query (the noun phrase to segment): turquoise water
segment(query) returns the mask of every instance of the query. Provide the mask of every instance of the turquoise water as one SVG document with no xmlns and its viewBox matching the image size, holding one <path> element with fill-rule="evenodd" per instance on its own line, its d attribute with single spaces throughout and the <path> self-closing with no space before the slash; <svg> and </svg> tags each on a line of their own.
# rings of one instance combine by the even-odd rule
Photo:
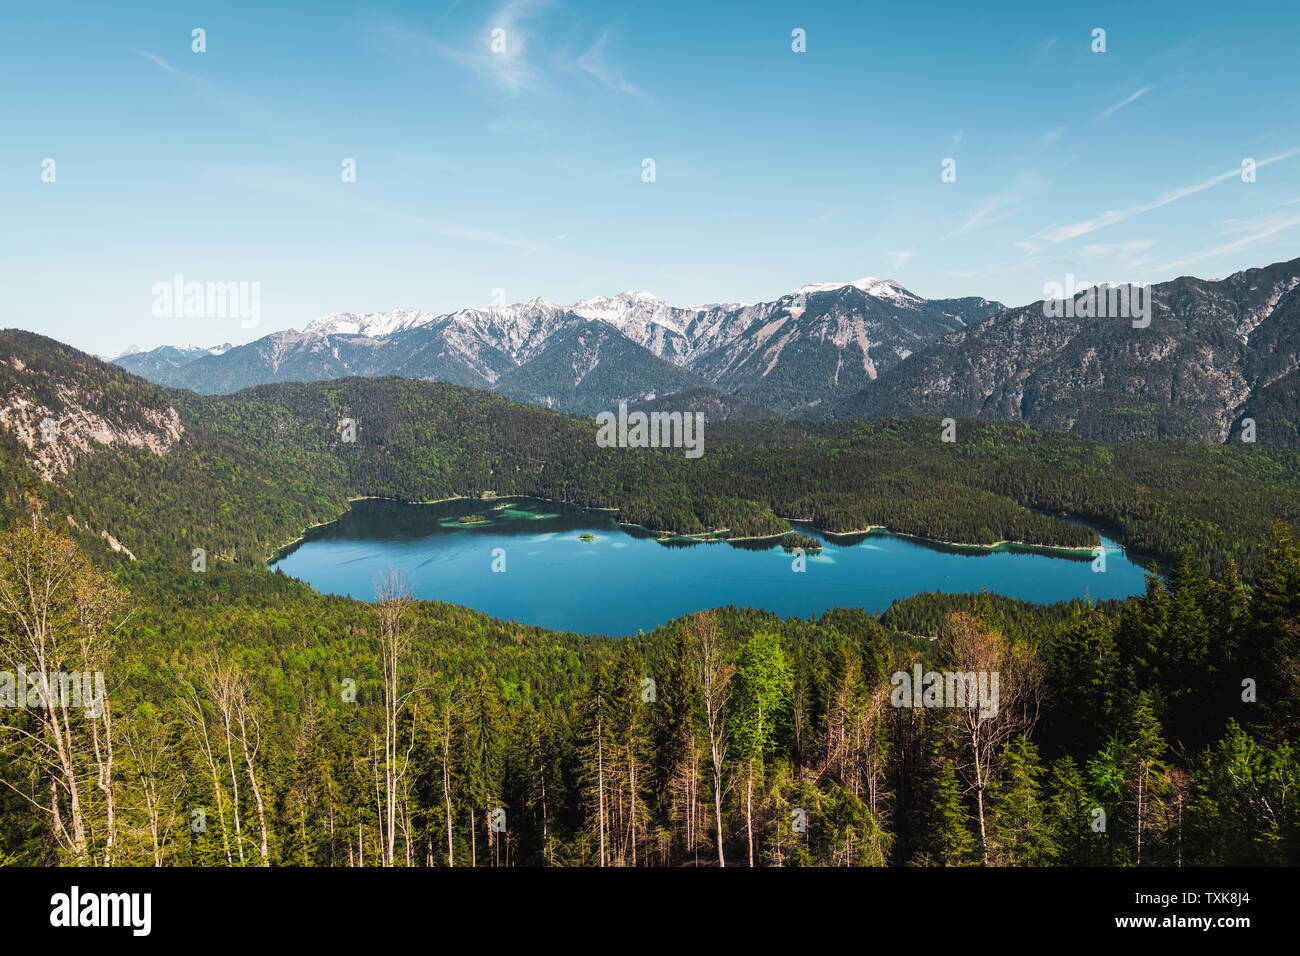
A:
<svg viewBox="0 0 1300 956">
<path fill-rule="evenodd" d="M 418 598 L 457 603 L 506 620 L 587 634 L 624 635 L 650 629 L 689 612 L 730 604 L 768 609 L 782 616 L 813 617 L 832 607 L 859 607 L 882 612 L 894 599 L 925 591 L 964 592 L 990 591 L 1025 600 L 1051 602 L 1079 597 L 1122 598 L 1144 591 L 1144 571 L 1114 542 L 1102 537 L 1107 552 L 1105 573 L 1094 572 L 1092 559 L 1014 550 L 992 552 L 947 548 L 885 534 L 837 538 L 801 525 L 798 530 L 823 542 L 822 553 L 807 555 L 805 572 L 793 571 L 794 557 L 777 547 L 672 541 L 665 545 L 642 531 L 619 528 L 612 515 L 527 499 L 504 501 L 458 501 L 426 506 L 376 500 L 357 501 L 340 520 L 312 531 L 272 565 L 324 592 L 372 600 L 377 577 L 391 566 L 404 573 Z M 464 525 L 460 517 L 481 515 L 483 524 Z"/>
</svg>

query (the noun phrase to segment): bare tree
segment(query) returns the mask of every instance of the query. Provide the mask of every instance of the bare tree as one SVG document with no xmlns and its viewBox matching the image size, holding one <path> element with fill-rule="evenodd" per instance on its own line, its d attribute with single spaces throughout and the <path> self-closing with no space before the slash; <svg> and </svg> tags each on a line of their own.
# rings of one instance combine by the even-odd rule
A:
<svg viewBox="0 0 1300 956">
<path fill-rule="evenodd" d="M 184 682 L 179 697 L 181 704 L 183 718 L 190 728 L 207 762 L 216 802 L 218 819 L 221 829 L 223 849 L 228 866 L 233 865 L 229 836 L 225 818 L 224 798 L 220 774 L 207 721 L 203 700 L 197 688 L 189 682 Z M 238 809 L 236 805 L 235 813 L 237 817 Z"/>
<path fill-rule="evenodd" d="M 414 692 L 401 693 L 399 666 L 411 641 L 406 619 L 413 603 L 411 587 L 400 573 L 391 567 L 376 584 L 376 609 L 379 620 L 380 660 L 384 699 L 383 799 L 379 815 L 382 861 L 384 866 L 393 866 L 395 857 L 399 797 L 415 740 L 413 714 L 410 741 L 404 754 L 400 754 L 399 716 L 403 705 Z"/>
<path fill-rule="evenodd" d="M 154 719 L 140 719 L 127 726 L 123 740 L 130 773 L 138 784 L 144 819 L 143 829 L 148 833 L 149 850 L 154 867 L 161 867 L 166 857 L 167 848 L 178 817 L 178 796 L 171 769 L 175 755 L 162 727 Z"/>
<path fill-rule="evenodd" d="M 720 866 L 725 867 L 722 806 L 723 786 L 723 767 L 729 743 L 726 727 L 725 714 L 733 668 L 723 653 L 714 612 L 704 612 L 694 616 L 690 623 L 692 647 L 699 676 L 712 771 L 718 860 Z"/>
<path fill-rule="evenodd" d="M 242 866 L 244 860 L 242 826 L 241 822 L 238 772 L 233 750 L 237 735 L 235 729 L 238 700 L 242 693 L 242 687 L 232 667 L 223 667 L 210 658 L 205 657 L 198 660 L 195 666 L 206 694 L 215 706 L 223 728 L 228 769 L 232 791 L 233 823 L 237 855 Z"/>
<path fill-rule="evenodd" d="M 1016 736 L 1030 731 L 1037 719 L 1042 693 L 1037 663 L 1031 649 L 1011 644 L 998 632 L 985 626 L 968 613 L 953 613 L 946 616 L 941 637 L 945 660 L 959 672 L 987 676 L 976 679 L 998 680 L 996 708 L 985 708 L 968 698 L 965 706 L 949 707 L 965 750 L 960 765 L 968 787 L 975 792 L 982 859 L 988 863 L 988 844 L 985 816 L 985 793 L 990 781 L 996 774 L 1002 747 Z"/>
<path fill-rule="evenodd" d="M 261 745 L 261 728 L 256 706 L 252 699 L 247 682 L 243 677 L 232 674 L 234 689 L 232 700 L 234 707 L 234 718 L 238 728 L 238 735 L 258 817 L 261 841 L 260 850 L 263 866 L 269 866 L 268 830 L 264 802 L 255 767 L 255 761 Z"/>
<path fill-rule="evenodd" d="M 17 527 L 0 542 L 0 660 L 10 672 L 22 671 L 27 687 L 27 700 L 15 701 L 27 717 L 0 724 L 6 746 L 18 749 L 35 765 L 48 788 L 48 806 L 36 794 L 2 781 L 32 806 L 48 814 L 55 843 L 81 865 L 93 863 L 97 852 L 102 863 L 111 864 L 118 827 L 113 772 L 113 730 L 103 674 L 112 652 L 113 621 L 126 605 L 125 593 L 107 575 L 92 566 L 72 539 L 43 525 L 36 510 L 30 527 Z M 95 834 L 100 846 L 92 846 L 91 832 Z"/>
<path fill-rule="evenodd" d="M 439 745 L 442 767 L 442 777 L 448 859 L 448 867 L 454 867 L 453 814 L 451 783 L 452 741 L 452 723 L 455 704 L 453 697 L 449 696 L 444 700 L 441 723 L 439 730 Z"/>
</svg>

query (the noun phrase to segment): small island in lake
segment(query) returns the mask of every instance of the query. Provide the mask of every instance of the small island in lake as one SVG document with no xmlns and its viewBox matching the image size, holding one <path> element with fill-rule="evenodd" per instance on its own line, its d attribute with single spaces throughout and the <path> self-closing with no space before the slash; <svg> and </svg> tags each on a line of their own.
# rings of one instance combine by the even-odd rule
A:
<svg viewBox="0 0 1300 956">
<path fill-rule="evenodd" d="M 579 536 L 579 540 L 586 542 L 588 542 L 596 540 L 596 536 L 589 532 L 584 532 Z"/>
<path fill-rule="evenodd" d="M 483 516 L 478 514 L 468 514 L 459 517 L 457 520 L 460 525 L 477 525 L 487 523 L 487 519 Z"/>
<path fill-rule="evenodd" d="M 782 538 L 781 546 L 788 554 L 799 547 L 807 553 L 819 553 L 822 549 L 821 542 L 810 536 L 799 533 L 791 533 Z"/>
</svg>

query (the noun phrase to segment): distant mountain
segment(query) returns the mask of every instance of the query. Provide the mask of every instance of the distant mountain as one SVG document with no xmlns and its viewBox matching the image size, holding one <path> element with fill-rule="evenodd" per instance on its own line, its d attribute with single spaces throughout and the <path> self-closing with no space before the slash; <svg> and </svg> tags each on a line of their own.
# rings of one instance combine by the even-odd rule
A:
<svg viewBox="0 0 1300 956">
<path fill-rule="evenodd" d="M 843 285 L 832 283 L 807 286 L 774 302 L 740 308 L 731 320 L 744 331 L 734 336 L 718 335 L 691 360 L 691 367 L 723 390 L 785 414 L 819 416 L 838 399 L 849 396 L 923 346 L 949 332 L 983 320 L 1004 307 L 984 299 L 925 300 L 886 280 L 865 279 Z"/>
<path fill-rule="evenodd" d="M 1256 418 L 1258 442 L 1300 445 L 1300 264 L 1299 260 L 1239 272 L 1220 281 L 1184 277 L 1151 286 L 1153 305 L 1149 327 L 1135 328 L 1130 318 L 1048 317 L 1042 302 L 1001 312 L 983 322 L 945 335 L 892 366 L 834 409 L 836 417 L 918 415 L 1011 420 L 1106 441 L 1175 437 L 1217 444 L 1236 436 L 1242 418 Z"/>
<path fill-rule="evenodd" d="M 649 397 L 664 391 L 674 392 L 694 387 L 707 386 L 707 382 L 691 372 L 659 357 L 600 321 L 585 320 L 564 326 L 548 338 L 544 347 L 526 363 L 510 371 L 495 383 L 494 390 L 510 398 L 531 404 L 589 415 L 612 408 L 627 397 Z"/>
<path fill-rule="evenodd" d="M 654 402 L 663 411 L 673 395 L 726 417 L 750 404 L 741 414 L 820 418 L 923 416 L 1017 420 L 1106 441 L 1176 437 L 1217 444 L 1240 433 L 1242 419 L 1255 418 L 1260 441 L 1300 446 L 1300 260 L 1243 271 L 1220 281 L 1185 277 L 1153 286 L 1150 326 L 1135 329 L 1130 318 L 1082 318 L 1072 303 L 1066 317 L 1051 317 L 1041 302 L 1011 309 L 979 297 L 927 300 L 886 279 L 810 284 L 770 302 L 675 307 L 646 292 L 626 292 L 560 306 L 541 299 L 441 315 L 429 312 L 339 313 L 231 349 L 165 348 L 119 356 L 115 363 L 154 382 L 209 394 L 230 393 L 255 384 L 393 375 L 490 389 L 522 402 L 589 415 L 626 402 Z"/>
<path fill-rule="evenodd" d="M 227 344 L 213 348 L 204 348 L 188 346 L 179 347 L 165 346 L 145 352 L 136 347 L 129 348 L 125 353 L 112 359 L 104 359 L 113 362 L 133 373 L 159 383 L 165 383 L 165 379 L 170 375 L 175 375 L 179 369 L 203 358 L 222 354 L 230 349 L 231 345 Z"/>
<path fill-rule="evenodd" d="M 565 308 L 542 300 L 443 314 L 405 310 L 369 314 L 339 313 L 316 320 L 303 329 L 273 333 L 246 345 L 216 350 L 163 348 L 120 355 L 115 363 L 155 382 L 208 394 L 228 393 L 257 384 L 391 374 L 491 389 L 526 402 L 587 414 L 610 408 L 620 400 L 637 401 L 705 387 L 787 414 L 819 414 L 938 336 L 981 320 L 1003 307 L 983 299 L 926 300 L 887 280 L 865 279 L 854 282 L 808 285 L 771 303 L 720 303 L 680 309 L 642 291 L 588 299 Z"/>
</svg>

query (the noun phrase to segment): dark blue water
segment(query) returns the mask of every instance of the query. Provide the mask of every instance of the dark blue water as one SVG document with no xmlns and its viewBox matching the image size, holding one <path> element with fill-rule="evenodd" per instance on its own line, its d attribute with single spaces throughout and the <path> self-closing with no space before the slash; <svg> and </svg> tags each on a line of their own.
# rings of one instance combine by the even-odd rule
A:
<svg viewBox="0 0 1300 956">
<path fill-rule="evenodd" d="M 782 616 L 813 617 L 832 607 L 861 607 L 879 613 L 895 599 L 924 591 L 975 592 L 984 590 L 1042 603 L 1077 598 L 1122 598 L 1144 591 L 1144 572 L 1112 541 L 1102 538 L 1107 551 L 1105 573 L 1094 572 L 1092 558 L 1066 557 L 1019 550 L 980 551 L 940 547 L 886 534 L 841 538 L 823 536 L 804 526 L 797 529 L 822 541 L 822 553 L 807 555 L 805 572 L 792 570 L 794 558 L 779 547 L 762 550 L 723 543 L 661 543 L 649 534 L 620 528 L 611 515 L 527 499 L 504 501 L 454 501 L 429 506 L 373 500 L 357 501 L 339 521 L 310 531 L 302 542 L 282 554 L 273 566 L 321 591 L 373 600 L 376 580 L 390 565 L 405 574 L 417 597 L 464 605 L 503 619 L 588 634 L 625 635 L 649 629 L 689 612 L 730 604 L 768 609 Z M 465 515 L 482 515 L 484 524 L 464 525 L 458 520 Z M 579 540 L 584 531 L 596 540 Z"/>
</svg>

